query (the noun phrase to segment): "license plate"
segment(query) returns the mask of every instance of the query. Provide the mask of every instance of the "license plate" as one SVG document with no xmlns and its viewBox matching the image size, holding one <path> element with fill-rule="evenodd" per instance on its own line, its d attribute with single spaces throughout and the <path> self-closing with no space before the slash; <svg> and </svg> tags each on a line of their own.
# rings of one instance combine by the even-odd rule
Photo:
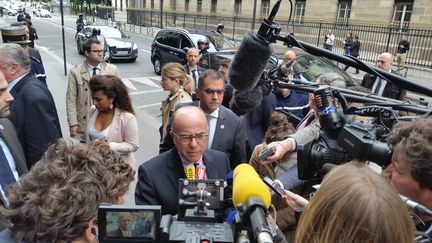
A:
<svg viewBox="0 0 432 243">
<path fill-rule="evenodd" d="M 117 51 L 117 54 L 122 55 L 126 55 L 130 53 L 127 51 Z"/>
</svg>

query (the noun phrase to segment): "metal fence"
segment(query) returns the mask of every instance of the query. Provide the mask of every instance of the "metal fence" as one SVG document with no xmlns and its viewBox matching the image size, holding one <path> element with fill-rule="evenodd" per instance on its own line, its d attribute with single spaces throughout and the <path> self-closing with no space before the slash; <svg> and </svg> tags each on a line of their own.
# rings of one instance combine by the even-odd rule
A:
<svg viewBox="0 0 432 243">
<path fill-rule="evenodd" d="M 311 44 L 322 46 L 324 41 L 324 36 L 330 28 L 336 37 L 333 51 L 342 54 L 343 52 L 343 41 L 349 31 L 358 36 L 361 43 L 360 56 L 359 58 L 365 61 L 375 62 L 379 53 L 388 52 L 395 54 L 400 37 L 402 33 L 406 34 L 410 43 L 410 49 L 407 54 L 406 65 L 421 67 L 432 68 L 432 26 L 420 26 L 395 24 L 356 22 L 352 21 L 348 22 L 316 20 L 314 21 L 289 21 L 282 19 L 276 19 L 275 22 L 279 23 L 282 33 L 292 32 L 298 39 Z M 252 26 L 252 18 L 240 17 L 231 17 L 215 15 L 192 14 L 176 12 L 164 12 L 139 9 L 127 9 L 127 24 L 146 27 L 177 27 L 191 29 L 216 30 L 218 23 L 223 23 L 225 35 L 239 40 L 245 32 L 251 30 Z M 105 8 L 105 10 L 98 9 L 99 18 L 103 19 L 110 15 L 114 20 L 114 12 L 113 8 Z M 255 31 L 259 28 L 261 20 L 255 21 Z"/>
</svg>

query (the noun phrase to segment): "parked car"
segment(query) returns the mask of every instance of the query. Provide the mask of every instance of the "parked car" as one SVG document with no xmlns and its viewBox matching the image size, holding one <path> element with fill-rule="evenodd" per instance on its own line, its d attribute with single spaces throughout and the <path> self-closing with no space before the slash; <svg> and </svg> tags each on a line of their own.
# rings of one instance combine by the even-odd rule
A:
<svg viewBox="0 0 432 243">
<path fill-rule="evenodd" d="M 225 55 L 232 56 L 235 52 L 237 47 L 234 41 L 231 40 L 224 36 L 212 31 L 193 30 L 189 30 L 178 28 L 168 28 L 170 27 L 159 30 L 155 37 L 151 46 L 151 61 L 153 64 L 155 73 L 159 75 L 163 64 L 170 62 L 177 62 L 185 65 L 187 61 L 186 58 L 187 52 L 189 48 L 193 47 L 197 48 L 198 44 L 197 41 L 203 38 L 209 40 L 209 49 L 207 50 L 208 54 L 204 55 L 203 60 L 207 59 L 206 64 L 201 63 L 201 65 L 207 68 L 216 68 L 218 64 L 217 60 Z"/>
<path fill-rule="evenodd" d="M 3 10 L 3 14 L 6 14 L 10 16 L 16 16 L 18 13 L 18 11 L 14 9 L 3 6 L 1 7 Z"/>
<path fill-rule="evenodd" d="M 46 9 L 41 8 L 41 10 L 40 8 L 37 12 L 36 10 L 36 16 L 40 17 L 51 18 L 52 16 L 50 11 Z"/>
<path fill-rule="evenodd" d="M 115 28 L 106 26 L 87 26 L 79 32 L 76 37 L 77 50 L 80 54 L 84 54 L 83 45 L 88 39 L 92 37 L 93 29 L 100 29 L 101 35 L 105 37 L 105 41 L 107 46 L 109 50 L 109 58 L 112 60 L 129 60 L 133 62 L 137 60 L 138 54 L 138 49 L 137 44 L 130 40 L 129 41 L 130 36 Z"/>
</svg>

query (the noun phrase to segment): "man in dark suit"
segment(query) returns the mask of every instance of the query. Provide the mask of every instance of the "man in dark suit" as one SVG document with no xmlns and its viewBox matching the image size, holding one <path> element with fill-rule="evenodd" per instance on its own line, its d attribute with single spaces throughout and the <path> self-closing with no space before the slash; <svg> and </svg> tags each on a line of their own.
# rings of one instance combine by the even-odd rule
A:
<svg viewBox="0 0 432 243">
<path fill-rule="evenodd" d="M 195 83 L 194 87 L 197 87 L 198 83 L 198 80 L 200 75 L 205 69 L 197 65 L 201 57 L 199 50 L 196 48 L 191 48 L 188 50 L 187 57 L 187 62 L 184 66 L 186 70 L 186 73 L 190 75 L 194 79 Z"/>
<path fill-rule="evenodd" d="M 49 145 L 55 143 L 62 135 L 59 121 L 55 104 L 52 96 L 46 85 L 41 82 L 34 76 L 29 74 L 30 68 L 30 63 L 28 55 L 22 47 L 16 44 L 9 43 L 0 45 L 0 70 L 4 75 L 9 85 L 8 89 L 15 99 L 10 108 L 11 112 L 10 119 L 16 129 L 19 140 L 24 150 L 27 167 L 29 168 L 39 160 Z"/>
<path fill-rule="evenodd" d="M 401 100 L 407 92 L 396 85 L 390 82 L 375 75 L 369 74 L 368 73 L 364 75 L 361 85 L 371 90 L 372 90 L 373 94 L 389 98 Z M 393 55 L 390 53 L 383 53 L 379 55 L 377 63 L 377 67 L 386 71 L 390 72 L 395 73 L 392 69 Z"/>
<path fill-rule="evenodd" d="M 1 170 L 0 174 L 2 178 L 0 180 L 0 187 L 1 191 L 0 200 L 1 205 L 5 206 L 9 204 L 5 193 L 8 186 L 12 185 L 18 181 L 20 176 L 27 172 L 24 154 L 16 133 L 16 131 L 13 125 L 6 117 L 8 117 L 10 113 L 9 106 L 14 99 L 7 89 L 8 84 L 2 72 L 0 72 L 0 150 L 0 166 Z M 3 230 L 11 224 L 0 215 L 0 230 Z"/>
<path fill-rule="evenodd" d="M 209 126 L 209 134 L 207 148 L 223 152 L 229 157 L 231 168 L 233 168 L 240 163 L 246 162 L 246 139 L 244 117 L 239 117 L 227 108 L 221 105 L 224 95 L 224 86 L 225 84 L 219 72 L 209 68 L 208 70 L 204 71 L 200 77 L 196 91 L 200 101 L 196 102 L 179 104 L 179 106 L 191 105 L 198 106 L 205 112 Z M 172 138 L 168 136 L 160 145 L 160 153 L 164 152 L 173 147 Z"/>
<path fill-rule="evenodd" d="M 138 180 L 135 192 L 135 201 L 137 205 L 161 205 L 162 209 L 162 214 L 170 214 L 174 215 L 178 213 L 179 179 L 186 178 L 186 168 L 205 168 L 205 173 L 201 174 L 197 173 L 196 178 L 223 179 L 230 170 L 229 162 L 227 156 L 223 153 L 219 151 L 205 149 L 208 135 L 208 129 L 205 113 L 200 109 L 193 106 L 186 106 L 180 108 L 174 113 L 172 121 L 172 129 L 170 133 L 174 141 L 175 147 L 166 152 L 159 155 L 142 164 L 139 168 L 138 173 Z"/>
</svg>

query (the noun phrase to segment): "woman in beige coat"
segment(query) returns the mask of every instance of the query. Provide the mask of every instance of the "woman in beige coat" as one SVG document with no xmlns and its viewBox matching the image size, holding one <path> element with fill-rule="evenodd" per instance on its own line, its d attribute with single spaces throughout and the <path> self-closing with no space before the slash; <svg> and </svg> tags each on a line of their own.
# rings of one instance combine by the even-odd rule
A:
<svg viewBox="0 0 432 243">
<path fill-rule="evenodd" d="M 139 149 L 138 128 L 137 122 L 129 95 L 126 87 L 123 83 L 121 79 L 113 75 L 96 75 L 90 79 L 90 89 L 94 104 L 91 108 L 89 114 L 89 119 L 86 131 L 86 135 L 87 141 L 92 140 L 97 140 L 102 144 L 108 146 L 114 151 L 118 152 L 136 171 L 137 167 L 133 153 Z"/>
<path fill-rule="evenodd" d="M 167 99 L 162 101 L 161 111 L 162 113 L 162 125 L 160 133 L 162 142 L 167 135 L 167 126 L 176 107 L 177 103 L 192 102 L 191 94 L 194 92 L 193 87 L 194 80 L 186 72 L 185 67 L 178 63 L 168 63 L 163 66 L 161 73 L 161 79 L 160 83 L 164 91 L 169 91 L 170 93 Z"/>
</svg>

